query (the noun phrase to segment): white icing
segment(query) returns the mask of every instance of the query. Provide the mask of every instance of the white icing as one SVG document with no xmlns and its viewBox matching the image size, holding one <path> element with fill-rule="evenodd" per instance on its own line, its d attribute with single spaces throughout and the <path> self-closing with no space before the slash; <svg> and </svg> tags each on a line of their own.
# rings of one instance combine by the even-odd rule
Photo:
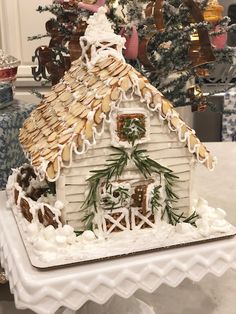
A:
<svg viewBox="0 0 236 314">
<path fill-rule="evenodd" d="M 95 111 L 90 111 L 87 116 L 88 121 L 94 121 L 94 119 Z"/>
<path fill-rule="evenodd" d="M 74 132 L 76 124 L 71 128 L 67 130 L 64 134 L 72 132 L 71 141 L 72 143 L 70 153 L 70 162 L 63 162 L 61 156 L 63 149 L 65 145 L 59 145 L 58 164 L 58 170 L 55 178 L 46 178 L 51 182 L 57 181 L 60 176 L 61 167 L 70 168 L 73 157 L 73 153 L 80 155 L 84 154 L 91 148 L 97 145 L 96 137 L 101 136 L 104 132 L 104 126 L 105 122 L 110 123 L 113 137 L 112 143 L 115 147 L 121 145 L 130 148 L 130 144 L 126 142 L 121 143 L 115 133 L 116 129 L 114 115 L 115 112 L 119 110 L 121 103 L 134 100 L 138 96 L 140 102 L 146 105 L 151 112 L 158 112 L 160 121 L 166 121 L 170 130 L 177 133 L 180 143 L 186 143 L 189 151 L 196 154 L 197 162 L 206 164 L 209 170 L 213 170 L 217 161 L 214 157 L 211 165 L 209 161 L 209 155 L 207 152 L 204 159 L 199 156 L 200 142 L 191 147 L 190 136 L 196 132 L 189 130 L 183 133 L 181 127 L 186 124 L 183 122 L 179 123 L 176 129 L 171 123 L 171 119 L 180 116 L 175 110 L 171 109 L 164 115 L 162 112 L 162 99 L 163 95 L 156 90 L 150 83 L 146 82 L 146 86 L 152 91 L 145 93 L 144 98 L 139 87 L 140 79 L 135 71 L 129 73 L 132 84 L 132 86 L 126 94 L 120 87 L 120 96 L 115 102 L 111 102 L 111 109 L 108 115 L 102 114 L 100 118 L 104 118 L 101 126 L 94 126 L 92 140 L 88 141 L 82 132 L 81 136 L 83 142 L 82 147 L 77 148 L 75 143 L 73 143 L 73 139 L 77 134 Z M 83 54 L 82 58 L 86 60 L 87 66 L 87 71 L 96 64 L 97 60 L 104 59 L 109 55 L 114 54 L 116 58 L 123 59 L 122 53 L 122 49 L 124 45 L 124 38 L 114 33 L 110 24 L 106 17 L 104 7 L 101 7 L 97 13 L 90 17 L 85 35 L 82 39 L 82 46 Z M 49 162 L 41 157 L 41 163 L 39 167 L 35 169 L 35 173 L 39 176 L 40 180 L 44 179 L 47 167 Z M 88 121 L 93 121 L 95 110 L 91 110 L 87 116 Z M 89 59 L 87 53 L 92 46 L 91 59 Z M 109 86 L 110 76 L 104 83 L 105 86 Z M 147 138 L 143 138 L 137 142 L 141 143 L 149 139 L 147 135 Z M 79 97 L 79 92 L 73 94 L 75 98 Z M 155 103 L 152 102 L 152 92 L 155 97 Z M 118 51 L 111 47 L 116 44 Z M 146 112 L 145 108 L 140 108 L 140 110 Z M 105 95 L 100 95 L 101 99 Z M 146 130 L 149 131 L 149 125 Z"/>
<path fill-rule="evenodd" d="M 82 234 L 82 238 L 86 241 L 92 241 L 96 239 L 96 237 L 93 231 L 87 230 Z"/>
<path fill-rule="evenodd" d="M 29 210 L 33 217 L 32 223 L 39 224 L 37 225 L 42 226 L 40 222 L 39 223 L 38 212 L 40 209 L 43 215 L 45 210 L 44 208 L 46 206 L 54 215 L 54 219 L 58 224 L 59 228 L 61 225 L 60 219 L 61 215 L 61 210 L 57 207 L 64 207 L 64 205 L 60 203 L 57 205 L 61 205 L 55 207 L 56 197 L 50 194 L 49 194 L 45 197 L 46 196 L 41 196 L 37 201 L 37 202 L 26 196 L 26 194 L 22 189 L 17 182 L 17 176 L 20 171 L 21 168 L 17 169 L 14 169 L 12 174 L 9 178 L 7 183 L 6 190 L 9 202 L 14 206 L 15 202 L 14 196 L 15 194 L 15 190 L 17 190 L 19 194 L 18 197 L 16 206 L 19 213 L 21 212 L 20 207 L 20 203 L 21 199 L 24 199 L 29 205 Z M 36 183 L 36 181 L 33 181 L 34 186 Z M 24 216 L 21 213 L 22 217 Z"/>
<path fill-rule="evenodd" d="M 55 205 L 54 205 L 56 209 L 61 210 L 64 208 L 64 204 L 60 201 L 58 199 L 55 203 Z"/>
<path fill-rule="evenodd" d="M 113 109 L 110 118 L 110 127 L 111 141 L 111 145 L 115 147 L 119 147 L 132 148 L 133 145 L 127 141 L 122 141 L 119 139 L 117 127 L 117 119 L 119 115 L 124 114 L 136 114 L 134 113 L 140 114 L 140 113 L 144 115 L 145 117 L 145 128 L 146 132 L 145 136 L 140 139 L 135 140 L 135 145 L 148 142 L 150 139 L 150 116 L 148 112 L 143 108 L 116 108 L 118 109 Z"/>
<path fill-rule="evenodd" d="M 87 20 L 88 25 L 86 29 L 85 34 L 80 40 L 80 44 L 82 48 L 82 59 L 85 60 L 86 64 L 89 68 L 93 67 L 101 58 L 105 58 L 109 56 L 113 56 L 116 58 L 124 60 L 122 52 L 125 46 L 125 39 L 119 35 L 115 34 L 111 26 L 111 24 L 108 20 L 106 16 L 106 9 L 102 6 L 94 15 L 90 17 L 88 21 Z M 89 58 L 88 51 L 90 51 L 91 55 Z M 116 44 L 116 49 L 112 48 Z"/>
<path fill-rule="evenodd" d="M 209 206 L 206 201 L 200 199 L 192 210 L 195 210 L 202 215 L 196 222 L 197 228 L 185 223 L 180 223 L 175 226 L 169 224 L 164 221 L 158 220 L 156 226 L 150 229 L 136 230 L 128 230 L 118 233 L 109 234 L 109 238 L 105 239 L 99 230 L 87 231 L 80 236 L 76 237 L 73 227 L 66 225 L 55 230 L 52 226 L 46 228 L 36 223 L 30 223 L 23 218 L 16 205 L 13 210 L 17 216 L 17 220 L 26 235 L 25 239 L 30 245 L 31 254 L 35 254 L 40 261 L 48 263 L 51 265 L 56 264 L 60 261 L 66 263 L 66 262 L 81 261 L 106 257 L 131 253 L 135 251 L 146 250 L 159 247 L 164 247 L 176 244 L 202 240 L 208 238 L 217 237 L 231 232 L 235 232 L 235 228 L 225 220 L 225 212 L 221 209 L 215 209 Z"/>
</svg>

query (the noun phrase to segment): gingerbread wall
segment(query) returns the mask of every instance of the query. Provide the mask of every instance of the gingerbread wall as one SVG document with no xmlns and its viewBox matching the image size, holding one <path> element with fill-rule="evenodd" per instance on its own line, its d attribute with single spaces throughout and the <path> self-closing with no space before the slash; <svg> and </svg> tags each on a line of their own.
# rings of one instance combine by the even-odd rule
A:
<svg viewBox="0 0 236 314">
<path fill-rule="evenodd" d="M 64 215 L 66 221 L 71 225 L 77 229 L 83 228 L 82 220 L 84 217 L 84 211 L 81 207 L 85 199 L 86 192 L 88 189 L 88 185 L 86 181 L 91 175 L 90 171 L 104 168 L 105 162 L 114 151 L 111 147 L 111 136 L 109 123 L 105 123 L 104 133 L 100 137 L 96 136 L 96 144 L 83 155 L 74 155 L 74 159 L 71 168 L 63 169 L 62 173 L 57 183 L 57 198 L 66 204 Z M 193 156 L 185 146 L 185 144 L 180 142 L 176 132 L 171 132 L 166 124 L 159 120 L 158 113 L 147 110 L 147 115 L 150 115 L 150 140 L 146 143 L 140 144 L 140 147 L 147 150 L 149 157 L 174 171 L 177 176 L 179 176 L 179 181 L 174 190 L 180 198 L 176 205 L 183 211 L 186 212 L 190 209 L 190 182 Z M 120 107 L 134 108 L 135 113 L 135 107 L 140 108 L 145 108 L 143 104 L 136 100 L 124 102 Z M 128 176 L 143 178 L 134 166 L 128 165 L 126 169 L 129 173 Z M 125 175 L 127 178 L 127 171 Z"/>
</svg>

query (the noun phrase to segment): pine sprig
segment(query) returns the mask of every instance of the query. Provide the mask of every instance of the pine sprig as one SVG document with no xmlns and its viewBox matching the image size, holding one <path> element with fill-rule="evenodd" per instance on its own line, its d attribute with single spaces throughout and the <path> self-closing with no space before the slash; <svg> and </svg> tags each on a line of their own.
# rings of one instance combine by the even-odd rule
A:
<svg viewBox="0 0 236 314">
<path fill-rule="evenodd" d="M 172 170 L 168 168 L 161 165 L 155 161 L 148 157 L 146 150 L 138 150 L 137 146 L 131 154 L 131 158 L 133 162 L 134 162 L 136 166 L 144 176 L 146 179 L 154 173 L 161 175 L 163 175 L 164 179 L 164 184 L 166 196 L 164 208 L 162 211 L 162 220 L 166 215 L 170 224 L 175 225 L 180 222 L 187 222 L 195 225 L 195 221 L 198 216 L 196 215 L 192 215 L 187 218 L 183 212 L 179 213 L 179 209 L 175 208 L 174 204 L 178 201 L 179 197 L 173 190 L 173 186 L 174 187 L 179 177 L 174 174 Z M 152 207 L 155 203 L 157 208 L 160 205 L 158 201 L 160 199 L 160 195 L 156 194 L 156 198 L 153 199 L 154 203 Z"/>
<path fill-rule="evenodd" d="M 129 157 L 127 153 L 123 149 L 112 147 L 117 150 L 117 153 L 111 154 L 111 159 L 106 160 L 108 163 L 107 167 L 100 170 L 95 170 L 90 173 L 94 173 L 91 177 L 86 180 L 90 183 L 90 189 L 85 201 L 83 205 L 83 208 L 88 208 L 93 206 L 96 212 L 97 210 L 97 190 L 101 180 L 105 180 L 105 184 L 108 185 L 111 179 L 119 177 L 123 171 L 124 168 L 127 164 Z"/>
<path fill-rule="evenodd" d="M 95 213 L 93 212 L 88 212 L 83 219 L 82 222 L 84 222 L 86 227 L 86 230 L 92 230 L 93 232 L 93 222 L 95 215 Z"/>
<path fill-rule="evenodd" d="M 153 213 L 158 210 L 161 206 L 160 199 L 160 191 L 161 185 L 157 186 L 155 186 L 152 192 L 152 195 L 150 203 L 151 207 L 151 209 L 152 213 Z"/>
<path fill-rule="evenodd" d="M 174 175 L 172 170 L 161 165 L 152 159 L 148 157 L 147 152 L 146 150 L 142 149 L 137 149 L 137 147 L 136 147 L 131 154 L 131 158 L 133 162 L 134 162 L 136 166 L 144 176 L 146 178 L 152 174 L 152 173 L 156 173 L 161 174 L 159 173 L 164 173 L 168 174 L 167 178 L 170 180 L 172 178 L 178 179 L 178 177 Z"/>
<path fill-rule="evenodd" d="M 145 129 L 145 121 L 143 124 L 142 121 L 138 118 L 132 118 L 130 119 L 125 119 L 123 127 L 121 131 L 121 137 L 125 137 L 127 139 L 128 143 L 132 143 L 132 146 L 134 146 L 136 140 L 140 139 L 141 138 L 145 135 L 146 130 Z"/>
<path fill-rule="evenodd" d="M 190 216 L 183 220 L 184 223 L 189 223 L 196 227 L 196 221 L 199 217 L 199 216 L 196 212 L 195 210 Z"/>
</svg>

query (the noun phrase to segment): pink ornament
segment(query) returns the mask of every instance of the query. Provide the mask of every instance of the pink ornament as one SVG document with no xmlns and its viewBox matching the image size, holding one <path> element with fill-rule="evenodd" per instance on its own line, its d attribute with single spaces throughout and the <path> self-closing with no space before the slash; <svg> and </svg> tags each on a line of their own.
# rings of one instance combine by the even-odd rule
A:
<svg viewBox="0 0 236 314">
<path fill-rule="evenodd" d="M 126 39 L 125 48 L 126 46 L 125 52 L 124 50 L 124 55 L 127 59 L 131 59 L 132 60 L 137 58 L 138 56 L 139 39 L 137 29 L 135 25 L 133 25 L 132 28 L 132 32 L 131 36 L 127 36 L 125 33 L 125 28 L 123 27 L 120 32 L 120 35 Z"/>
<path fill-rule="evenodd" d="M 94 4 L 88 4 L 81 2 L 78 3 L 78 7 L 82 9 L 85 9 L 91 12 L 95 12 L 93 13 L 97 12 L 100 7 L 105 5 L 105 0 L 96 0 L 98 1 Z"/>
<path fill-rule="evenodd" d="M 217 49 L 223 49 L 225 47 L 227 40 L 227 32 L 224 33 L 220 35 L 212 36 L 211 41 L 212 45 Z M 220 30 L 219 26 L 218 28 L 217 26 L 215 29 L 216 32 Z"/>
</svg>

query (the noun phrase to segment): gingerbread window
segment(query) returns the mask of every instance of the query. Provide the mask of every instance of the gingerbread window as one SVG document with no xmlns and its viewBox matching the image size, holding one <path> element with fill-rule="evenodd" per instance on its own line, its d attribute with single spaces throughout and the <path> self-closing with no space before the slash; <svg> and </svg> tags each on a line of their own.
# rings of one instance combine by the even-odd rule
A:
<svg viewBox="0 0 236 314">
<path fill-rule="evenodd" d="M 144 114 L 141 114 L 136 113 L 132 114 L 122 114 L 118 115 L 117 120 L 117 130 L 118 136 L 120 141 L 127 141 L 130 143 L 134 144 L 135 141 L 145 137 L 146 133 L 145 117 Z"/>
<path fill-rule="evenodd" d="M 125 108 L 121 109 L 112 116 L 113 121 L 111 125 L 112 145 L 118 147 L 116 146 L 127 147 L 131 147 L 138 144 L 146 142 L 149 140 L 150 126 L 150 119 L 148 114 L 145 109 L 135 108 Z"/>
</svg>

